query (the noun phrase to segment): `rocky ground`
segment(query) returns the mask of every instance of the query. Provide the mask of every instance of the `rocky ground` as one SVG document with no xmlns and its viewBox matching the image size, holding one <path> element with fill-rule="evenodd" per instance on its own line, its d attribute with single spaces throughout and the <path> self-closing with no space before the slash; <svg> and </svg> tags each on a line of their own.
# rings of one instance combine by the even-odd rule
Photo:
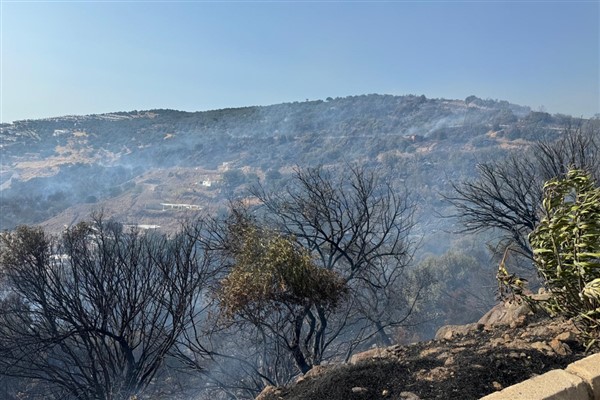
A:
<svg viewBox="0 0 600 400">
<path fill-rule="evenodd" d="M 256 400 L 301 400 L 328 399 L 332 400 L 373 399 L 423 400 L 432 399 L 475 399 L 556 368 L 564 368 L 570 363 L 586 356 L 583 346 L 576 341 L 575 328 L 570 322 L 560 319 L 550 319 L 540 313 L 534 313 L 525 305 L 508 304 L 495 307 L 477 323 L 461 326 L 447 326 L 439 329 L 435 340 L 404 346 L 399 345 L 386 348 L 374 349 L 355 355 L 348 364 L 338 364 L 317 367 L 288 387 L 284 388 L 267 387 Z"/>
</svg>

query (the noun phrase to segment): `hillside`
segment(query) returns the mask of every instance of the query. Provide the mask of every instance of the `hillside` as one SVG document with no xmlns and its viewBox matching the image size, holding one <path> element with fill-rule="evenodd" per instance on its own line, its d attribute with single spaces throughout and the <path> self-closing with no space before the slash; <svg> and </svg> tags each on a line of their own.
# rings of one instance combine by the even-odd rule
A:
<svg viewBox="0 0 600 400">
<path fill-rule="evenodd" d="M 464 100 L 427 99 L 423 96 L 362 95 L 352 97 L 191 113 L 169 110 L 133 111 L 108 114 L 19 121 L 0 127 L 0 146 L 2 153 L 0 179 L 1 206 L 0 229 L 10 229 L 19 224 L 42 224 L 55 231 L 89 215 L 91 210 L 102 209 L 128 223 L 158 226 L 171 231 L 176 225 L 176 221 L 201 209 L 218 209 L 225 199 L 244 195 L 244 187 L 258 180 L 271 187 L 283 184 L 294 167 L 360 162 L 379 170 L 382 175 L 409 188 L 420 208 L 419 231 L 433 233 L 428 227 L 441 224 L 432 217 L 444 208 L 439 195 L 448 189 L 449 180 L 470 177 L 478 160 L 500 157 L 507 151 L 526 147 L 532 139 L 552 137 L 572 120 L 565 116 L 552 116 L 502 101 L 482 100 L 472 96 Z M 167 206 L 163 204 L 181 204 L 193 206 Z"/>
<path fill-rule="evenodd" d="M 183 366 L 202 372 L 192 382 L 181 383 L 182 397 L 197 389 L 206 398 L 225 398 L 230 388 L 238 398 L 253 398 L 268 384 L 284 386 L 314 365 L 339 362 L 375 346 L 387 346 L 392 343 L 417 343 L 385 351 L 404 361 L 364 367 L 357 364 L 337 370 L 348 383 L 365 375 L 367 390 L 412 391 L 412 385 L 426 385 L 419 395 L 435 399 L 429 378 L 419 379 L 421 369 L 447 373 L 457 366 L 472 364 L 481 355 L 442 347 L 441 354 L 422 355 L 429 346 L 440 347 L 438 342 L 425 343 L 441 325 L 472 323 L 496 302 L 498 262 L 487 244 L 496 232 L 468 236 L 453 234 L 462 228 L 452 216 L 456 212 L 444 196 L 452 193 L 454 183 L 477 177 L 479 162 L 501 161 L 509 153 L 525 154 L 534 143 L 557 140 L 568 128 L 586 123 L 564 115 L 551 115 L 501 101 L 481 99 L 471 96 L 464 100 L 428 99 L 423 96 L 393 96 L 369 95 L 307 102 L 190 113 L 170 110 L 138 111 L 21 121 L 1 126 L 0 229 L 10 230 L 21 224 L 39 224 L 51 233 L 68 232 L 67 228 L 98 211 L 127 225 L 160 231 L 139 235 L 154 240 L 179 230 L 182 222 L 212 214 L 218 219 L 203 219 L 184 235 L 171 237 L 197 240 L 206 251 L 203 263 L 210 271 L 200 293 L 207 305 L 193 325 L 194 338 L 166 360 L 164 381 L 151 390 L 174 390 L 168 374 Z M 242 319 L 222 321 L 224 301 L 217 297 L 241 262 L 226 250 L 235 240 L 236 225 L 225 225 L 239 216 L 246 235 L 241 242 L 253 256 L 243 279 L 277 275 L 266 269 L 264 255 L 274 250 L 277 261 L 283 253 L 278 246 L 289 242 L 292 255 L 310 263 L 326 263 L 334 283 L 346 280 L 332 304 L 318 304 L 301 294 L 301 313 L 293 318 L 296 303 L 286 307 L 288 285 L 274 284 L 275 290 L 283 290 L 283 304 L 276 300 L 273 309 L 259 310 L 275 321 L 254 327 Z M 277 226 L 267 216 L 250 209 L 226 218 L 232 199 L 256 206 L 261 201 L 282 211 L 297 210 Z M 538 353 L 519 351 L 520 366 L 496 383 L 504 387 L 526 371 L 537 371 L 562 362 L 561 357 L 537 357 L 537 368 L 526 363 Z M 503 337 L 503 333 L 485 329 L 470 330 L 459 347 L 479 346 Z M 304 179 L 318 184 L 317 197 L 295 198 L 293 185 Z M 490 350 L 480 389 L 490 390 L 496 352 Z M 305 238 L 317 247 L 306 253 L 293 240 L 315 221 L 318 225 Z M 289 350 L 298 350 L 301 335 L 306 351 L 314 337 L 313 360 L 295 352 L 296 365 Z M 364 253 L 368 258 L 340 259 L 336 252 L 341 251 Z M 251 285 L 232 282 L 244 300 Z M 298 396 L 313 392 L 304 389 L 321 384 L 307 378 Z M 111 223 L 114 238 L 124 232 L 139 233 Z M 287 239 L 280 239 L 281 232 L 298 223 Z M 67 264 L 76 258 L 50 253 Z M 137 257 L 123 257 L 137 270 Z M 253 198 L 248 188 L 263 185 Z M 392 388 L 380 387 L 381 381 L 398 384 Z M 293 386 L 284 395 L 296 399 Z M 376 241 L 391 232 L 390 242 Z M 332 380 L 317 389 L 329 391 Z M 327 242 L 334 233 L 341 242 Z M 575 357 L 581 356 L 580 348 L 573 347 Z M 292 263 L 283 260 L 284 273 Z M 114 262 L 89 266 L 115 266 Z M 4 245 L 23 243 L 10 239 Z M 321 249 L 325 257 L 315 262 Z M 416 372 L 412 364 L 425 365 Z M 100 218 L 91 228 L 98 229 Z"/>
</svg>

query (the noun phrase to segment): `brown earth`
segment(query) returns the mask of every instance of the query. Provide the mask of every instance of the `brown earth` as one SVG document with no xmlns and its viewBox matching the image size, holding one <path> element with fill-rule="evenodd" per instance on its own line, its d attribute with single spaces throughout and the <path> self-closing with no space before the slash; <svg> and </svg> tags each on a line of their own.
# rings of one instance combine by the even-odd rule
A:
<svg viewBox="0 0 600 400">
<path fill-rule="evenodd" d="M 405 346 L 396 345 L 391 347 L 374 349 L 355 355 L 349 363 L 323 366 L 301 378 L 294 384 L 285 388 L 267 387 L 257 399 L 264 400 L 303 400 L 326 399 L 330 400 L 389 399 L 423 400 L 432 399 L 477 399 L 493 392 L 554 369 L 563 368 L 573 362 L 586 356 L 584 348 L 576 339 L 576 329 L 571 322 L 560 319 L 550 319 L 540 313 L 534 314 L 526 307 L 498 305 L 477 323 L 461 326 L 444 327 L 438 331 L 437 339 Z"/>
</svg>

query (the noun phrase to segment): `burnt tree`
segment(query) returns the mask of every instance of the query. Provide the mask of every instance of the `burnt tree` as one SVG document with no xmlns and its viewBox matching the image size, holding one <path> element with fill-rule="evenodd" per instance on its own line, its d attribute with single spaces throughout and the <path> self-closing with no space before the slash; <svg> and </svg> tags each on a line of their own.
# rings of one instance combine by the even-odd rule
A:
<svg viewBox="0 0 600 400">
<path fill-rule="evenodd" d="M 23 227 L 1 235 L 0 265 L 4 274 L 6 291 L 2 293 L 0 308 L 0 374 L 27 379 L 47 386 L 46 397 L 101 400 L 124 399 L 143 393 L 161 370 L 164 360 L 184 331 L 192 325 L 197 317 L 200 298 L 210 273 L 208 258 L 199 243 L 197 227 L 189 226 L 173 236 L 123 229 L 122 225 L 99 217 L 88 223 L 82 223 L 68 230 L 60 237 L 48 235 L 41 228 Z"/>
</svg>

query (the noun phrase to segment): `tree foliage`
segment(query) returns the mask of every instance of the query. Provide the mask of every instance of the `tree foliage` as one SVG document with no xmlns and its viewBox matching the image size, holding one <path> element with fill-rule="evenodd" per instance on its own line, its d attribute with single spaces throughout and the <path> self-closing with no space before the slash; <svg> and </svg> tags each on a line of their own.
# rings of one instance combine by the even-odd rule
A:
<svg viewBox="0 0 600 400">
<path fill-rule="evenodd" d="M 571 318 L 573 317 L 589 331 L 600 329 L 600 189 L 589 174 L 581 170 L 570 170 L 564 178 L 554 179 L 547 182 L 544 187 L 543 218 L 529 237 L 534 254 L 534 261 L 551 294 L 550 306 L 554 311 Z"/>
<path fill-rule="evenodd" d="M 243 209 L 233 209 L 225 227 L 226 255 L 232 262 L 231 270 L 222 281 L 218 294 L 219 303 L 225 317 L 242 325 L 250 325 L 273 338 L 287 349 L 300 371 L 305 372 L 320 360 L 323 336 L 325 325 L 321 323 L 323 314 L 328 310 L 334 309 L 343 298 L 346 292 L 345 281 L 335 272 L 316 266 L 308 251 L 298 244 L 293 237 L 283 235 L 260 225 Z"/>
<path fill-rule="evenodd" d="M 243 313 L 253 314 L 258 313 L 262 315 L 273 307 L 283 304 L 287 306 L 310 306 L 314 304 L 327 307 L 335 307 L 344 293 L 345 283 L 336 273 L 316 266 L 309 253 L 291 238 L 253 226 L 247 226 L 243 234 L 243 243 L 234 255 L 234 264 L 230 273 L 222 280 L 219 300 L 227 316 Z"/>
</svg>

